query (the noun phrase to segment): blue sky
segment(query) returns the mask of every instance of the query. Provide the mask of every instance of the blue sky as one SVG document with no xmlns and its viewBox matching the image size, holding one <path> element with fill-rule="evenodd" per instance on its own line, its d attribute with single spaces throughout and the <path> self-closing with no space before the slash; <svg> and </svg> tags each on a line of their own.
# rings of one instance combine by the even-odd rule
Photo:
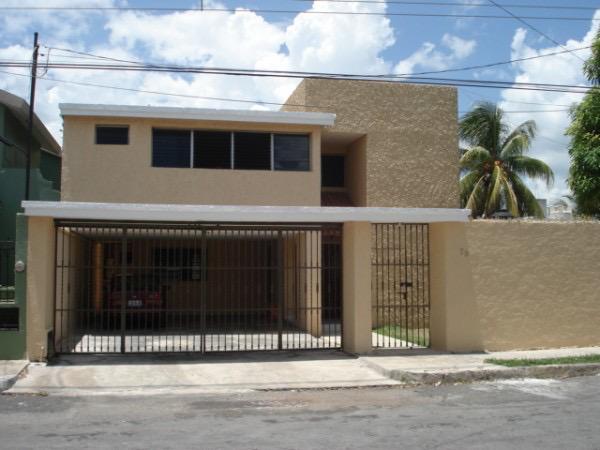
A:
<svg viewBox="0 0 600 450">
<path fill-rule="evenodd" d="M 558 51 L 563 49 L 516 20 L 497 20 L 477 18 L 440 18 L 387 16 L 205 12 L 141 12 L 9 11 L 0 16 L 0 60 L 28 59 L 33 31 L 39 31 L 42 45 L 71 49 L 120 58 L 193 65 L 354 73 L 409 73 L 474 65 Z M 299 80 L 242 79 L 238 77 L 68 71 L 50 70 L 45 77 L 64 81 L 41 80 L 36 105 L 38 113 L 60 141 L 61 131 L 58 102 L 154 104 L 233 108 L 265 108 L 260 105 L 159 95 L 79 85 L 68 83 L 89 83 L 186 95 L 283 102 Z M 555 111 L 581 99 L 580 95 L 472 88 L 459 89 L 459 111 L 466 111 L 478 100 L 498 101 L 514 124 L 532 118 L 538 122 L 539 134 L 531 153 L 546 160 L 558 175 L 554 186 L 549 189 L 538 183 L 529 183 L 538 197 L 557 198 L 569 192 L 564 182 L 568 168 L 567 141 L 564 131 L 569 122 L 567 111 Z M 468 6 L 454 6 L 316 2 L 291 0 L 218 1 L 204 0 L 206 7 L 293 10 L 334 10 L 340 12 L 396 12 L 506 15 L 497 8 L 475 6 L 488 0 L 446 0 L 472 4 Z M 442 75 L 448 77 L 569 84 L 584 84 L 580 60 L 569 53 L 496 68 Z M 529 20 L 535 27 L 569 49 L 589 45 L 600 18 L 600 12 L 592 10 L 563 10 L 512 8 L 514 14 L 531 16 L 582 17 L 585 21 Z M 4 6 L 65 6 L 198 7 L 201 1 L 116 0 L 3 0 Z M 6 69 L 13 74 L 0 73 L 0 87 L 27 98 L 29 81 L 22 69 Z M 600 7 L 600 3 L 588 0 L 502 0 L 511 4 Z M 49 52 L 51 61 L 76 61 L 71 54 L 54 49 Z M 579 51 L 578 55 L 585 59 L 590 51 Z"/>
</svg>

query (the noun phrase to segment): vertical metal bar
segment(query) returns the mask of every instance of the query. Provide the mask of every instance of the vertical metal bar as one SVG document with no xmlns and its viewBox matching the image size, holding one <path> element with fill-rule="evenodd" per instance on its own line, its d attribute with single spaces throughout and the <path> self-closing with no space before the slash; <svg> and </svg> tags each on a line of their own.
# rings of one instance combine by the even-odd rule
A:
<svg viewBox="0 0 600 450">
<path fill-rule="evenodd" d="M 206 335 L 207 334 L 206 325 L 207 292 L 208 287 L 207 284 L 208 277 L 207 256 L 207 251 L 206 228 L 202 226 L 201 231 L 201 288 L 200 303 L 201 321 L 200 325 L 201 347 L 201 352 L 206 353 Z M 211 342 L 211 349 L 212 347 L 212 340 Z"/>
<path fill-rule="evenodd" d="M 54 341 L 54 352 L 60 352 L 58 337 L 59 333 L 57 333 L 58 327 L 57 293 L 58 283 L 57 277 L 58 269 L 58 226 L 55 222 L 54 227 L 54 271 L 53 284 L 54 288 L 53 297 L 53 319 Z"/>
<path fill-rule="evenodd" d="M 409 281 L 411 266 L 411 257 L 410 253 L 412 248 L 412 239 L 411 234 L 412 228 L 412 224 L 403 224 L 405 239 L 404 253 L 405 255 L 405 270 L 406 274 L 405 279 L 404 297 L 403 301 L 404 305 L 405 344 L 408 347 L 412 347 L 410 335 L 410 309 L 409 286 Z"/>
<path fill-rule="evenodd" d="M 339 224 L 338 227 L 338 233 L 340 237 L 339 239 L 340 243 L 339 248 L 338 271 L 339 283 L 338 281 L 339 293 L 339 297 L 338 304 L 339 312 L 338 314 L 340 322 L 340 336 L 339 347 L 343 349 L 343 334 L 344 322 L 343 318 L 344 308 L 344 292 L 343 288 L 344 278 L 344 267 L 343 260 L 344 262 L 343 247 L 343 225 Z M 371 236 L 368 237 L 371 239 Z"/>
<path fill-rule="evenodd" d="M 425 284 L 427 285 L 427 296 L 426 300 L 427 316 L 427 347 L 431 347 L 431 332 L 430 328 L 431 324 L 431 299 L 429 290 L 431 285 L 431 272 L 429 246 L 429 242 L 430 237 L 429 232 L 429 224 L 425 224 L 425 228 L 427 239 L 427 253 L 425 253 L 426 258 L 427 276 L 427 280 Z"/>
<path fill-rule="evenodd" d="M 127 268 L 127 228 L 123 226 L 122 231 L 121 254 L 121 292 L 121 309 L 120 313 L 121 321 L 120 325 L 121 331 L 121 342 L 120 349 L 121 353 L 126 353 L 126 341 L 126 304 L 127 300 L 126 296 L 127 282 L 126 284 Z"/>
<path fill-rule="evenodd" d="M 400 228 L 398 223 L 394 223 L 391 225 L 392 229 L 392 261 L 390 261 L 390 267 L 393 272 L 394 283 L 392 294 L 392 305 L 394 321 L 393 331 L 394 329 L 394 347 L 403 347 L 402 334 L 402 292 L 403 286 L 400 274 L 400 268 L 398 259 L 398 255 L 400 247 Z"/>
<path fill-rule="evenodd" d="M 276 261 L 277 269 L 277 293 L 278 311 L 277 318 L 278 340 L 278 349 L 281 350 L 283 346 L 283 338 L 282 334 L 283 322 L 283 317 L 284 291 L 282 266 L 283 266 L 283 243 L 281 230 L 279 230 L 277 236 L 277 243 L 276 248 L 277 256 Z"/>
<path fill-rule="evenodd" d="M 176 316 L 178 320 L 177 332 L 178 336 L 178 351 L 182 352 L 182 336 L 183 332 L 182 319 L 182 311 L 186 287 L 186 279 L 185 253 L 185 248 L 183 245 L 183 231 L 180 227 L 179 233 L 175 232 L 176 246 L 176 253 L 179 257 L 179 262 L 181 278 L 181 286 L 184 291 L 178 299 L 178 302 Z M 179 238 L 179 242 L 177 242 L 178 236 Z"/>
</svg>

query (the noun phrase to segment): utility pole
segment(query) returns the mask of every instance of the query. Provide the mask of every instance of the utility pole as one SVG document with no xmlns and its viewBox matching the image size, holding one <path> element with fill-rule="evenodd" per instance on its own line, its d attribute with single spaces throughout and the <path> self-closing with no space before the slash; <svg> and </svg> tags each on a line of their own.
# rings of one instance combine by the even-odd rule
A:
<svg viewBox="0 0 600 450">
<path fill-rule="evenodd" d="M 25 200 L 29 200 L 30 196 L 30 182 L 31 162 L 31 158 L 33 142 L 33 130 L 34 110 L 35 92 L 36 86 L 37 66 L 39 46 L 38 43 L 38 32 L 34 32 L 34 39 L 32 61 L 31 78 L 30 93 L 29 110 L 28 131 L 26 159 L 25 179 Z"/>
</svg>

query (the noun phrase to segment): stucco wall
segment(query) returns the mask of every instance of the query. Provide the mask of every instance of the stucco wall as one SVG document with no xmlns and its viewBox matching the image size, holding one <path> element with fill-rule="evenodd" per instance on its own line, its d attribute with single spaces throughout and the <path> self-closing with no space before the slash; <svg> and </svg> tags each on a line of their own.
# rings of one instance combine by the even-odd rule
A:
<svg viewBox="0 0 600 450">
<path fill-rule="evenodd" d="M 26 287 L 27 305 L 27 335 L 26 342 L 28 358 L 32 361 L 42 361 L 46 359 L 48 350 L 48 333 L 53 326 L 54 270 L 55 245 L 54 232 L 54 224 L 52 218 L 40 217 L 29 217 L 28 222 L 28 242 L 26 275 L 27 279 Z"/>
<path fill-rule="evenodd" d="M 600 222 L 566 222 L 474 221 L 467 224 L 432 224 L 432 340 L 435 347 L 455 350 L 498 350 L 600 345 Z"/>
<path fill-rule="evenodd" d="M 64 120 L 64 145 L 62 179 L 62 200 L 73 201 L 144 203 L 212 204 L 312 206 L 320 205 L 320 128 L 315 126 L 303 126 L 227 123 L 223 122 L 84 117 L 66 116 Z M 151 155 L 152 127 L 192 129 L 214 129 L 218 130 L 311 133 L 311 172 L 284 171 L 232 170 L 151 167 Z M 94 145 L 95 124 L 130 125 L 130 145 Z"/>
<path fill-rule="evenodd" d="M 326 128 L 326 132 L 352 133 L 366 135 L 366 206 L 411 207 L 445 207 L 454 208 L 459 206 L 458 182 L 457 89 L 445 87 L 362 81 L 305 79 L 288 100 L 284 110 L 311 110 L 337 113 L 335 126 Z"/>
</svg>

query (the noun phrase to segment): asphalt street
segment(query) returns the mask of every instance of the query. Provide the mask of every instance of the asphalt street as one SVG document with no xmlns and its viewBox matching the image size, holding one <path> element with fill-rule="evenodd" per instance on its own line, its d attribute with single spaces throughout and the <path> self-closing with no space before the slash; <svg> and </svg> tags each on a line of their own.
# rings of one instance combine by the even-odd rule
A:
<svg viewBox="0 0 600 450">
<path fill-rule="evenodd" d="M 213 449 L 390 449 L 404 448 L 483 449 L 527 448 L 560 449 L 600 449 L 600 376 L 556 380 L 510 380 L 462 385 L 411 388 L 389 387 L 329 390 L 252 392 L 231 394 L 192 395 L 82 396 L 42 396 L 0 395 L 0 448 L 13 449 L 62 448 L 112 448 L 159 449 L 182 448 Z"/>
</svg>

